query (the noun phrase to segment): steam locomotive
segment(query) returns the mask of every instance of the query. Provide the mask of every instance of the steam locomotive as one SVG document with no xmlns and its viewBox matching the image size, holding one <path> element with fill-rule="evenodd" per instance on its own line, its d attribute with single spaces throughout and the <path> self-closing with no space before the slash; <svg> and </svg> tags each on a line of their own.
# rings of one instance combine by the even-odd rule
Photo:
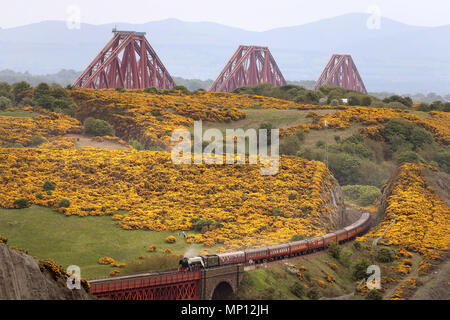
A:
<svg viewBox="0 0 450 320">
<path fill-rule="evenodd" d="M 357 236 L 363 235 L 370 228 L 370 213 L 364 212 L 359 220 L 341 230 L 321 236 L 305 240 L 291 242 L 283 244 L 234 252 L 212 255 L 207 255 L 190 258 L 185 257 L 179 261 L 179 271 L 193 271 L 227 265 L 246 263 L 257 264 L 269 261 L 302 255 L 322 250 L 328 247 L 331 242 L 343 243 L 353 239 Z"/>
</svg>

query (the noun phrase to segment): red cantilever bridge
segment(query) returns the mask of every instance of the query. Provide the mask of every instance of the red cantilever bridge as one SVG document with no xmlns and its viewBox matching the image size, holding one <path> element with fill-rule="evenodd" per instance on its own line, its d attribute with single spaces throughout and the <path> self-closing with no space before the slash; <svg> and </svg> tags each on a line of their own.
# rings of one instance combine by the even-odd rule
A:
<svg viewBox="0 0 450 320">
<path fill-rule="evenodd" d="M 90 281 L 92 294 L 99 298 L 106 298 L 114 300 L 208 300 L 219 300 L 224 299 L 236 290 L 242 278 L 244 271 L 244 265 L 232 265 L 191 272 L 180 272 L 177 270 L 171 270 L 164 272 L 159 272 L 142 274 Z"/>
</svg>

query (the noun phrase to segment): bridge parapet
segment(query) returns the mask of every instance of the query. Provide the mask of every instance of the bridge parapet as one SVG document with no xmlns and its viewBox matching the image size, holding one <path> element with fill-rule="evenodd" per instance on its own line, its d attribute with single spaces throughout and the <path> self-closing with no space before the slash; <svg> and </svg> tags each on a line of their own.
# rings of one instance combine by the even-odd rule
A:
<svg viewBox="0 0 450 320">
<path fill-rule="evenodd" d="M 195 300 L 197 297 L 197 292 L 198 282 L 201 277 L 201 272 L 183 272 L 173 271 L 175 272 L 160 274 L 146 274 L 120 277 L 112 279 L 108 279 L 96 280 L 91 282 L 91 294 L 101 298 L 109 298 L 115 300 Z"/>
</svg>

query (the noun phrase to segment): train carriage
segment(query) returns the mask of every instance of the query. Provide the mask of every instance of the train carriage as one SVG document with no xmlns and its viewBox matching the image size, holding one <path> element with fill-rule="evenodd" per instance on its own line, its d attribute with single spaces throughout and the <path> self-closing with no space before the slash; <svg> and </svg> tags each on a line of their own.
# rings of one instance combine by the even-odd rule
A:
<svg viewBox="0 0 450 320">
<path fill-rule="evenodd" d="M 262 261 L 268 258 L 268 250 L 267 246 L 262 248 L 251 249 L 245 250 L 245 259 L 247 262 L 252 261 L 256 262 L 258 261 Z"/>
<path fill-rule="evenodd" d="M 323 247 L 326 248 L 328 247 L 331 242 L 337 242 L 337 234 L 335 233 L 330 233 L 323 236 Z"/>
<path fill-rule="evenodd" d="M 290 247 L 288 243 L 284 244 L 278 245 L 268 247 L 268 256 L 271 260 L 272 259 L 285 256 L 289 256 L 290 254 Z"/>
<path fill-rule="evenodd" d="M 245 256 L 245 252 L 243 251 L 237 251 L 239 252 L 234 252 L 219 254 L 218 256 L 220 265 L 227 265 L 231 264 L 242 263 L 246 262 Z"/>
<path fill-rule="evenodd" d="M 307 239 L 308 247 L 308 251 L 310 251 L 310 252 L 318 250 L 323 247 L 323 237 L 315 237 L 308 240 Z"/>
<path fill-rule="evenodd" d="M 308 242 L 305 240 L 302 240 L 300 241 L 291 242 L 290 244 L 291 250 L 291 255 L 297 255 L 302 254 L 307 252 L 308 248 Z"/>
<path fill-rule="evenodd" d="M 335 231 L 337 240 L 338 243 L 342 243 L 346 241 L 348 238 L 347 230 L 343 229 L 345 230 L 340 230 L 336 232 Z"/>
<path fill-rule="evenodd" d="M 343 230 L 345 230 L 347 234 L 347 239 L 353 239 L 357 234 L 356 230 L 354 226 L 355 225 L 352 225 L 347 227 Z"/>
</svg>

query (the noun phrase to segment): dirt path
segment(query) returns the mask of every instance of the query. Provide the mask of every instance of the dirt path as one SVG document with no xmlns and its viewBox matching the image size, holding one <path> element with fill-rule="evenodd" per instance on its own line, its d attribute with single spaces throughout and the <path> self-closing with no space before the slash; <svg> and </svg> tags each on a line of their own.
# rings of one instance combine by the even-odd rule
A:
<svg viewBox="0 0 450 320">
<path fill-rule="evenodd" d="M 85 148 L 89 147 L 107 149 L 118 150 L 122 150 L 127 149 L 125 146 L 113 141 L 97 141 L 95 140 L 91 137 L 84 136 L 79 134 L 68 134 L 63 137 L 70 138 L 76 139 L 75 140 L 75 144 L 77 148 Z"/>
</svg>

